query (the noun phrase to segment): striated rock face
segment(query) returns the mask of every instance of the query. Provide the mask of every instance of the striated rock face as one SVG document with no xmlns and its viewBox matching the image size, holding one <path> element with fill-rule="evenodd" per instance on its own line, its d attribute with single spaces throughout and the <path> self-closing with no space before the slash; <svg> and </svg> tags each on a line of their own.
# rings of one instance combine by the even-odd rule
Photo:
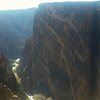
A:
<svg viewBox="0 0 100 100">
<path fill-rule="evenodd" d="M 1 53 L 0 54 L 0 100 L 11 100 L 9 99 L 14 100 L 21 100 L 16 98 L 12 96 L 15 95 L 16 95 L 20 97 L 21 99 L 22 100 L 26 100 L 24 99 L 28 97 L 20 90 L 20 89 L 15 77 L 10 67 L 9 61 L 8 58 Z M 10 91 L 11 89 L 11 93 Z M 10 89 L 7 89 L 8 88 Z"/>
<path fill-rule="evenodd" d="M 19 74 L 21 78 L 21 83 L 25 91 L 31 93 L 41 93 L 47 96 L 51 97 L 55 100 L 100 100 L 100 85 L 99 87 L 100 81 L 100 65 L 99 61 L 100 59 L 100 46 L 99 42 L 100 38 L 100 7 L 99 9 L 100 2 L 90 2 L 86 3 L 58 3 L 44 4 L 40 5 L 36 12 L 34 22 L 34 29 L 33 27 L 34 32 L 33 36 L 28 40 L 26 41 L 26 45 L 24 49 L 22 63 L 19 70 Z"/>
</svg>

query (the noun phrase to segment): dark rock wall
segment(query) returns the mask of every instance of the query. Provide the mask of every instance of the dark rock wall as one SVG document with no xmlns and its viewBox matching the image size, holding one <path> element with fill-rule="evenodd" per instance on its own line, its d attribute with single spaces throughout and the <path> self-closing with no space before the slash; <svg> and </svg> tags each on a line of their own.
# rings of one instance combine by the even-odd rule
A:
<svg viewBox="0 0 100 100">
<path fill-rule="evenodd" d="M 23 57 L 21 65 L 20 64 L 19 74 L 21 78 L 21 83 L 25 91 L 31 93 L 42 93 L 45 95 L 53 97 L 54 100 L 99 100 L 100 98 L 100 88 L 99 83 L 100 79 L 100 68 L 99 70 L 100 62 L 99 64 L 100 55 L 99 50 L 100 52 L 100 47 L 99 43 L 100 37 L 100 10 L 99 8 L 100 2 L 81 3 L 83 2 L 79 3 L 61 3 L 41 4 L 39 7 L 36 12 L 34 20 L 34 25 L 33 29 L 34 33 L 32 37 L 28 40 L 27 39 L 26 44 L 23 53 Z"/>
</svg>

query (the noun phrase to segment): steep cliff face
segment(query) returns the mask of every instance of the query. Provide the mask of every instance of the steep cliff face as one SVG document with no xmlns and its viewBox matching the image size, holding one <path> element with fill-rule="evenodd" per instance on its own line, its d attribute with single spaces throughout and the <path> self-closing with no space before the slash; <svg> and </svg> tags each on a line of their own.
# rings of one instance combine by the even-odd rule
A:
<svg viewBox="0 0 100 100">
<path fill-rule="evenodd" d="M 19 70 L 20 75 L 21 79 L 21 83 L 23 87 L 26 92 L 35 93 L 42 93 L 45 95 L 53 97 L 54 100 L 92 100 L 91 98 L 93 98 L 93 100 L 98 100 L 100 99 L 100 86 L 98 85 L 100 80 L 99 63 L 100 58 L 99 57 L 100 53 L 99 52 L 100 48 L 99 44 L 100 34 L 100 11 L 99 6 L 100 2 L 90 2 L 86 3 L 61 3 L 41 4 L 39 7 L 36 12 L 34 22 L 34 29 L 33 27 L 34 32 L 33 36 L 28 40 L 26 41 L 26 45 L 24 49 L 22 63 Z"/>
</svg>

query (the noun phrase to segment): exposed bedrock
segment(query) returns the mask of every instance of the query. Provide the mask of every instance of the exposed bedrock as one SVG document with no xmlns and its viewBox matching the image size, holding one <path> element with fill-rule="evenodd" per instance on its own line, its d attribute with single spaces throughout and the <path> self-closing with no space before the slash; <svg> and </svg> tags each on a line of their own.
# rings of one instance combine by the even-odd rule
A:
<svg viewBox="0 0 100 100">
<path fill-rule="evenodd" d="M 0 100 L 24 100 L 28 97 L 20 90 L 20 88 L 19 84 L 18 84 L 16 79 L 11 69 L 9 61 L 7 57 L 1 53 L 0 54 Z M 17 95 L 19 97 L 16 97 Z M 15 94 L 16 96 L 14 96 Z"/>
<path fill-rule="evenodd" d="M 23 56 L 19 70 L 19 74 L 21 78 L 21 83 L 24 89 L 27 93 L 35 94 L 36 93 L 41 93 L 47 96 L 51 97 L 55 100 L 100 100 L 100 51 L 100 6 L 100 2 L 96 2 L 78 3 L 80 2 L 74 3 L 67 3 L 63 2 L 65 3 L 53 3 L 41 4 L 37 10 L 35 16 L 34 20 L 33 35 L 30 39 L 26 41 L 26 44 L 23 52 Z"/>
</svg>

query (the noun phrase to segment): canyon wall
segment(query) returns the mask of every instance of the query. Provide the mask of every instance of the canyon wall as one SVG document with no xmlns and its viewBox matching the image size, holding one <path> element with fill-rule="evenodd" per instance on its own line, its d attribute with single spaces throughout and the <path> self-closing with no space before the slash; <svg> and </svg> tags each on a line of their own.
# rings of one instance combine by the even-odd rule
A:
<svg viewBox="0 0 100 100">
<path fill-rule="evenodd" d="M 65 2 L 63 3 L 51 3 L 41 4 L 37 10 L 35 14 L 33 32 L 33 36 L 29 39 L 26 42 L 26 44 L 23 53 L 23 57 L 20 65 L 18 71 L 21 78 L 21 83 L 23 87 L 23 88 L 26 92 L 31 94 L 40 93 L 44 94 L 44 95 L 52 97 L 55 100 L 100 100 L 100 62 L 99 63 L 100 57 L 100 23 L 100 2 L 79 2 L 75 3 Z"/>
<path fill-rule="evenodd" d="M 25 40 L 31 36 L 33 32 L 32 33 L 33 29 L 33 21 L 35 10 L 35 8 L 31 8 L 31 9 L 18 10 L 14 10 L 0 11 L 0 52 L 1 52 L 11 58 L 17 58 L 22 56 L 22 50 L 24 46 Z"/>
</svg>

